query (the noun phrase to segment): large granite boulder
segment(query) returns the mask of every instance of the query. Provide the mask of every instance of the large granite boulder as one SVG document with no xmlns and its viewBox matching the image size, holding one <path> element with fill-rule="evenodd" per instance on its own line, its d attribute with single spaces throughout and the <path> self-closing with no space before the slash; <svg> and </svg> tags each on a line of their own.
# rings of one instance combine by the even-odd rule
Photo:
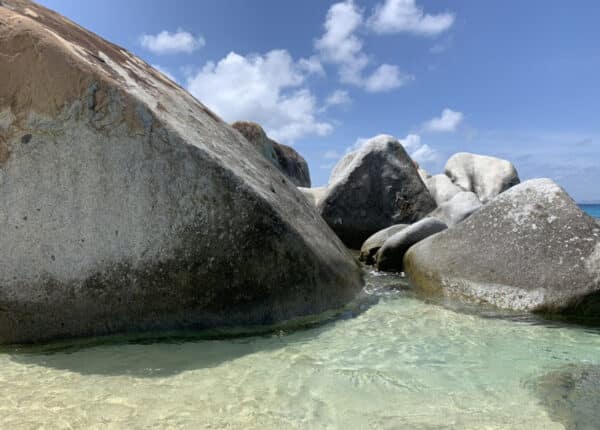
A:
<svg viewBox="0 0 600 430">
<path fill-rule="evenodd" d="M 492 157 L 467 153 L 457 153 L 448 160 L 445 169 L 445 173 L 457 185 L 465 191 L 471 191 L 476 193 L 482 203 L 486 203 L 496 196 L 520 182 L 517 172 L 513 164 L 508 161 Z"/>
<path fill-rule="evenodd" d="M 310 175 L 308 165 L 304 158 L 295 150 L 290 147 L 276 142 L 268 137 L 262 127 L 258 124 L 251 122 L 239 121 L 232 124 L 232 127 L 239 131 L 246 139 L 256 147 L 259 152 L 290 179 L 295 186 L 302 187 L 311 187 Z"/>
<path fill-rule="evenodd" d="M 129 52 L 98 37 L 48 9 L 24 0 L 2 0 L 0 8 L 0 151 L 0 291 L 0 343 L 31 342 L 54 338 L 146 330 L 270 324 L 343 306 L 362 288 L 360 269 L 339 240 L 297 189 L 238 133 L 180 87 Z"/>
<path fill-rule="evenodd" d="M 537 179 L 524 182 L 503 193 L 461 223 L 436 236 L 426 239 L 410 249 L 404 259 L 405 269 L 414 282 L 423 289 L 468 297 L 504 308 L 547 313 L 557 313 L 598 316 L 600 311 L 600 228 L 594 219 L 584 213 L 560 186 L 548 179 Z"/>
<path fill-rule="evenodd" d="M 425 183 L 430 193 L 438 206 L 448 201 L 457 194 L 463 190 L 452 182 L 450 178 L 444 174 L 439 174 L 431 177 L 426 180 Z"/>
<path fill-rule="evenodd" d="M 412 223 L 422 218 L 436 207 L 435 202 L 420 177 L 414 164 L 402 146 L 394 137 L 381 135 L 369 140 L 359 150 L 344 157 L 334 170 L 326 194 L 320 202 L 318 208 L 322 216 L 343 241 L 350 247 L 359 248 L 369 236 L 391 225 L 403 223 Z"/>
<path fill-rule="evenodd" d="M 368 264 L 374 264 L 375 260 L 374 257 L 377 252 L 385 242 L 388 239 L 396 233 L 410 226 L 408 224 L 398 224 L 389 227 L 378 232 L 369 237 L 361 246 L 359 260 L 360 260 Z"/>
<path fill-rule="evenodd" d="M 461 222 L 473 213 L 481 208 L 482 204 L 476 194 L 472 192 L 460 191 L 449 200 L 441 204 L 433 211 L 429 215 L 429 216 L 440 220 L 449 226 L 453 226 Z"/>
<path fill-rule="evenodd" d="M 443 222 L 434 218 L 425 218 L 396 233 L 387 239 L 375 255 L 376 266 L 378 270 L 385 271 L 403 271 L 403 257 L 410 247 L 427 238 L 448 228 L 448 226 Z"/>
</svg>

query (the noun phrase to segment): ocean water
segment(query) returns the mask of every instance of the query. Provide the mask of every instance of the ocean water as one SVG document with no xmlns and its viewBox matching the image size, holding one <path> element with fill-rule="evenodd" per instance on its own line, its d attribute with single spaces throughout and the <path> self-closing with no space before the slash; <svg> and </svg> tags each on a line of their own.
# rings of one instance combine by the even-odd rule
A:
<svg viewBox="0 0 600 430">
<path fill-rule="evenodd" d="M 342 316 L 326 324 L 247 337 L 202 339 L 203 334 L 186 334 L 140 339 L 114 337 L 33 347 L 5 347 L 0 354 L 0 428 L 199 429 L 561 429 L 565 428 L 542 403 L 532 381 L 570 365 L 600 365 L 600 332 L 592 328 L 552 323 L 530 316 L 495 311 L 458 302 L 432 302 L 419 298 L 399 276 L 370 273 L 363 298 Z"/>
<path fill-rule="evenodd" d="M 585 212 L 594 217 L 599 218 L 600 218 L 600 205 L 596 204 L 581 204 L 580 206 Z"/>
</svg>

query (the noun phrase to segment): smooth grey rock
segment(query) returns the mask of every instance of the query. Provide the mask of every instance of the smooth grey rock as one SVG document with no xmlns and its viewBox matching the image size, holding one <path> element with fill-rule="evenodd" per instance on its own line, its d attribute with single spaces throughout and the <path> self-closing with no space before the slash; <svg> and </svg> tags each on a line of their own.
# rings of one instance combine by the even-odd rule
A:
<svg viewBox="0 0 600 430">
<path fill-rule="evenodd" d="M 524 182 L 501 194 L 461 223 L 434 237 L 426 239 L 409 250 L 404 259 L 405 268 L 414 283 L 423 289 L 450 295 L 458 295 L 490 303 L 502 308 L 548 313 L 559 313 L 593 317 L 600 316 L 600 229 L 595 220 L 583 212 L 562 188 L 549 179 L 537 179 Z"/>
<path fill-rule="evenodd" d="M 438 174 L 440 175 L 435 175 L 427 179 L 425 183 L 430 193 L 438 206 L 448 201 L 458 193 L 464 191 L 452 182 L 450 178 L 444 174 Z"/>
<path fill-rule="evenodd" d="M 396 233 L 410 226 L 407 224 L 398 224 L 389 227 L 378 232 L 369 237 L 363 244 L 361 247 L 359 259 L 368 264 L 374 264 L 374 257 L 376 253 L 381 247 L 387 239 Z"/>
<path fill-rule="evenodd" d="M 520 182 L 517 172 L 512 163 L 498 158 L 468 153 L 457 153 L 450 158 L 445 167 L 445 172 L 451 179 L 454 183 L 466 191 L 471 191 L 476 193 L 482 203 L 486 203 L 496 196 Z"/>
<path fill-rule="evenodd" d="M 291 180 L 293 184 L 299 187 L 311 187 L 310 175 L 308 165 L 303 157 L 291 147 L 278 143 L 268 137 L 262 127 L 258 124 L 251 122 L 239 121 L 232 124 L 232 127 L 237 130 L 251 143 L 276 167 L 282 172 Z"/>
<path fill-rule="evenodd" d="M 542 405 L 547 409 L 551 418 L 564 425 L 567 430 L 597 430 L 600 422 L 600 366 L 594 365 L 587 365 L 576 366 L 572 365 L 549 373 L 538 378 L 529 384 L 541 401 Z"/>
<path fill-rule="evenodd" d="M 33 2 L 3 0 L 0 9 L 0 141 L 8 150 L 0 163 L 0 343 L 24 343 L 51 339 L 132 331 L 271 324 L 344 306 L 362 289 L 361 269 L 340 241 L 296 188 L 237 132 L 181 88 L 135 56 Z"/>
<path fill-rule="evenodd" d="M 318 208 L 324 219 L 347 245 L 358 249 L 369 236 L 391 225 L 402 223 L 411 223 L 420 219 L 436 207 L 435 203 L 418 174 L 416 167 L 400 143 L 393 136 L 381 135 L 367 141 L 358 151 L 343 158 L 332 174 L 332 180 Z"/>
<path fill-rule="evenodd" d="M 377 269 L 383 271 L 403 271 L 403 257 L 410 247 L 427 238 L 448 228 L 448 226 L 443 222 L 434 218 L 426 218 L 413 224 L 388 238 L 377 252 L 375 257 Z"/>
<path fill-rule="evenodd" d="M 461 222 L 467 218 L 473 213 L 481 208 L 482 204 L 476 194 L 472 192 L 460 191 L 449 200 L 439 206 L 429 214 L 429 216 L 440 220 L 447 224 L 450 227 L 455 225 Z"/>
<path fill-rule="evenodd" d="M 322 199 L 326 192 L 327 187 L 314 187 L 312 188 L 298 187 L 298 189 L 314 207 L 317 207 L 319 203 Z"/>
</svg>

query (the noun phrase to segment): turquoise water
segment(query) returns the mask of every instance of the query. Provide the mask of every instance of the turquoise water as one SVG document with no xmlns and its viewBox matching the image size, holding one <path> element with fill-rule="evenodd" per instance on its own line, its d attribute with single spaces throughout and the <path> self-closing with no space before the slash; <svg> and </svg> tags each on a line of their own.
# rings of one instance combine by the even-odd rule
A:
<svg viewBox="0 0 600 430">
<path fill-rule="evenodd" d="M 600 218 L 600 205 L 585 205 L 583 204 L 579 206 L 586 212 L 590 215 L 596 217 L 596 218 Z"/>
<path fill-rule="evenodd" d="M 143 339 L 111 338 L 27 348 L 5 348 L 0 357 L 0 428 L 68 428 L 303 429 L 563 429 L 563 424 L 554 421 L 532 388 L 533 380 L 567 365 L 600 365 L 600 333 L 594 329 L 550 323 L 527 315 L 505 314 L 453 301 L 431 302 L 417 298 L 405 281 L 394 275 L 369 274 L 364 298 L 341 317 L 329 323 L 293 331 L 282 330 L 259 336 L 228 339 L 202 339 L 202 333 Z"/>
</svg>

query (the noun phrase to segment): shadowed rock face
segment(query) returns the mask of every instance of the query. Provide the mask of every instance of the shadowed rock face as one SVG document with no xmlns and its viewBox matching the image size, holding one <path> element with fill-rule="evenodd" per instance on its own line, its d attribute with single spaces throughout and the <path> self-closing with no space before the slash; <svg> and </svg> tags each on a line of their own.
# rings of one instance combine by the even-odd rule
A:
<svg viewBox="0 0 600 430">
<path fill-rule="evenodd" d="M 537 379 L 530 384 L 553 419 L 563 424 L 567 430 L 597 430 L 600 422 L 600 366 L 568 366 L 563 369 L 552 372 Z"/>
<path fill-rule="evenodd" d="M 381 271 L 403 271 L 403 257 L 410 247 L 423 240 L 428 237 L 447 229 L 449 227 L 443 222 L 434 218 L 425 218 L 394 234 L 386 240 L 376 254 L 375 258 L 377 269 Z"/>
<path fill-rule="evenodd" d="M 361 149 L 345 156 L 333 170 L 325 196 L 320 200 L 318 208 L 322 216 L 342 240 L 350 247 L 359 248 L 369 236 L 391 225 L 405 223 L 412 223 L 422 218 L 435 208 L 436 204 L 420 177 L 414 164 L 400 143 L 391 136 L 381 135 L 366 142 Z"/>
<path fill-rule="evenodd" d="M 359 259 L 367 264 L 374 264 L 375 262 L 374 256 L 377 252 L 390 237 L 410 226 L 409 224 L 397 224 L 382 230 L 372 235 L 365 241 L 361 247 Z"/>
<path fill-rule="evenodd" d="M 582 212 L 565 191 L 549 179 L 537 179 L 522 183 L 501 194 L 461 223 L 412 247 L 405 256 L 404 265 L 407 273 L 420 288 L 468 297 L 505 308 L 546 313 L 574 314 L 581 317 L 597 318 L 600 314 L 600 228 L 594 219 Z"/>
<path fill-rule="evenodd" d="M 236 132 L 181 88 L 138 58 L 41 6 L 22 0 L 3 0 L 0 11 L 0 268 L 0 343 L 34 342 L 54 338 L 161 329 L 202 328 L 226 325 L 269 324 L 342 306 L 352 299 L 362 286 L 360 270 L 345 248 L 297 189 L 288 183 L 281 173 Z"/>
<path fill-rule="evenodd" d="M 276 167 L 280 170 L 297 186 L 311 188 L 311 183 L 309 169 L 307 163 L 301 155 L 291 147 L 277 143 L 268 137 L 260 125 L 250 122 L 240 121 L 231 125 L 237 130 L 250 142 Z"/>
</svg>

